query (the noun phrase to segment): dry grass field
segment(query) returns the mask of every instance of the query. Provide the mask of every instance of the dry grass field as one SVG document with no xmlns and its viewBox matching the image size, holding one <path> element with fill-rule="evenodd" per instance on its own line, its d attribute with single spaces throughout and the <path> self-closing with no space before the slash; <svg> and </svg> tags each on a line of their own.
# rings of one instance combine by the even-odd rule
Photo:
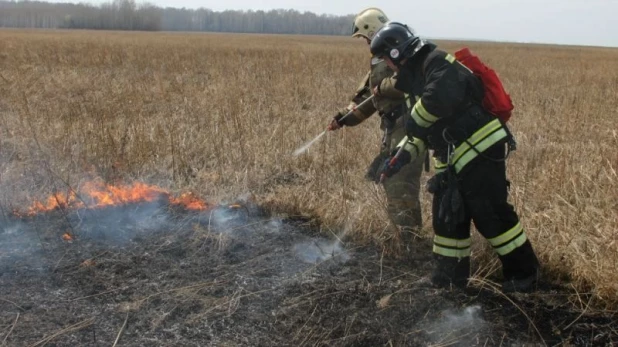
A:
<svg viewBox="0 0 618 347">
<path fill-rule="evenodd" d="M 254 35 L 64 31 L 0 31 L 0 204 L 5 219 L 15 209 L 21 209 L 55 192 L 78 187 L 96 176 L 110 183 L 139 181 L 160 186 L 178 194 L 189 191 L 212 202 L 226 201 L 247 193 L 274 215 L 312 217 L 325 235 L 334 233 L 346 240 L 383 247 L 385 254 L 397 255 L 397 234 L 388 225 L 381 188 L 363 179 L 365 168 L 379 149 L 380 134 L 377 116 L 356 127 L 327 134 L 304 155 L 294 156 L 293 151 L 323 131 L 336 109 L 346 104 L 367 68 L 369 56 L 365 42 L 346 37 L 315 37 Z M 609 311 L 618 308 L 618 90 L 618 49 L 473 42 L 467 44 L 500 74 L 516 106 L 511 126 L 520 146 L 508 161 L 512 200 L 539 255 L 547 281 L 571 288 L 572 303 L 583 311 L 593 307 Z M 476 236 L 473 262 L 478 282 L 495 280 L 500 266 L 482 238 Z M 430 237 L 430 194 L 423 193 L 425 237 Z M 442 48 L 452 51 L 464 44 L 459 42 L 439 42 Z"/>
</svg>

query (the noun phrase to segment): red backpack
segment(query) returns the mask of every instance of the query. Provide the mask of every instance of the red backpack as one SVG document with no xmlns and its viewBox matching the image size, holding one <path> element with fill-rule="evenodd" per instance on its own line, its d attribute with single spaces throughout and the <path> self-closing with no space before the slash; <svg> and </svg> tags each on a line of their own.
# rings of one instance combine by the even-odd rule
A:
<svg viewBox="0 0 618 347">
<path fill-rule="evenodd" d="M 485 92 L 482 102 L 483 107 L 488 111 L 504 122 L 506 122 L 510 119 L 512 111 L 514 107 L 511 99 L 509 95 L 505 90 L 499 78 L 493 69 L 487 66 L 475 55 L 467 48 L 463 48 L 455 52 L 455 58 L 461 63 L 471 70 L 483 83 Z"/>
</svg>

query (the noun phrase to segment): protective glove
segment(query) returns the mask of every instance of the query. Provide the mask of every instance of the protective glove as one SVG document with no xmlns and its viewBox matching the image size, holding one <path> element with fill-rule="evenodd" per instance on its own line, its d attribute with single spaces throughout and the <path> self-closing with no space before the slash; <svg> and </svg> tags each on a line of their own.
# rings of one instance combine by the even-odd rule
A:
<svg viewBox="0 0 618 347">
<path fill-rule="evenodd" d="M 328 125 L 327 130 L 332 131 L 337 130 L 341 128 L 346 125 L 345 123 L 345 119 L 343 119 L 344 116 L 348 114 L 349 110 L 345 109 L 342 109 L 334 116 L 330 124 Z"/>
<path fill-rule="evenodd" d="M 400 171 L 402 167 L 408 164 L 412 161 L 412 156 L 410 152 L 403 150 L 397 155 L 399 148 L 395 148 L 391 153 L 391 157 L 385 160 L 382 166 L 381 174 L 378 178 L 378 183 L 382 182 L 384 178 L 391 177 Z"/>
<path fill-rule="evenodd" d="M 381 151 L 373 160 L 370 165 L 369 165 L 365 175 L 365 179 L 370 182 L 374 182 L 379 180 L 383 165 L 384 161 L 388 158 L 390 158 L 390 154 L 385 151 Z"/>
</svg>

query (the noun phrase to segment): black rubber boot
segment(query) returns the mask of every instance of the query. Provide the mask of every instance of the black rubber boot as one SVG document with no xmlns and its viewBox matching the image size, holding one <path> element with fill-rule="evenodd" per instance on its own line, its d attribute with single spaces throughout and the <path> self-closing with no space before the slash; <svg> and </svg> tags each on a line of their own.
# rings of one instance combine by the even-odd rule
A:
<svg viewBox="0 0 618 347">
<path fill-rule="evenodd" d="M 536 285 L 539 279 L 539 263 L 530 242 L 526 241 L 524 244 L 505 256 L 501 256 L 500 259 L 503 265 L 503 273 L 505 279 L 503 283 L 503 292 L 531 292 L 536 290 Z"/>
<path fill-rule="evenodd" d="M 446 256 L 435 255 L 436 264 L 431 277 L 431 282 L 438 287 L 448 288 L 452 286 L 460 288 L 465 288 L 470 276 L 470 257 L 459 258 L 445 257 Z"/>
<path fill-rule="evenodd" d="M 534 292 L 536 289 L 539 277 L 539 272 L 536 273 L 523 278 L 512 278 L 503 282 L 502 289 L 504 293 L 511 293 L 516 292 L 527 293 Z"/>
</svg>

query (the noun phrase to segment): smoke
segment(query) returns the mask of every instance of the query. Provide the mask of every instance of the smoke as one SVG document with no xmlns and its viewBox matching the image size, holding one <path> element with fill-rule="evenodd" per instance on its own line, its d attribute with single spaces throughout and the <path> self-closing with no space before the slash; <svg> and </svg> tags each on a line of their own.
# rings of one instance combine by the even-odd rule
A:
<svg viewBox="0 0 618 347">
<path fill-rule="evenodd" d="M 181 222 L 176 223 L 186 225 L 199 224 L 210 232 L 225 234 L 229 236 L 233 234 L 241 232 L 244 227 L 253 222 L 247 210 L 243 205 L 238 207 L 231 208 L 221 207 L 215 208 L 195 214 L 191 214 L 183 218 Z"/>
<path fill-rule="evenodd" d="M 19 268 L 26 270 L 51 268 L 58 262 L 59 254 L 74 248 L 81 257 L 89 257 L 109 249 L 121 248 L 138 243 L 154 233 L 170 234 L 180 231 L 191 231 L 193 225 L 198 224 L 216 233 L 234 234 L 240 238 L 250 231 L 244 226 L 257 223 L 258 219 L 249 215 L 254 208 L 249 195 L 237 198 L 234 204 L 223 204 L 207 210 L 184 210 L 182 206 L 170 205 L 167 199 L 158 199 L 154 201 L 122 204 L 97 208 L 85 208 L 73 209 L 61 208 L 24 217 L 13 215 L 0 214 L 0 266 L 19 264 Z M 281 220 L 275 219 L 261 222 L 270 230 L 278 232 L 282 226 Z M 69 260 L 69 256 L 61 258 Z"/>
<path fill-rule="evenodd" d="M 216 209 L 212 211 L 212 212 L 210 217 L 211 221 L 214 226 L 222 228 L 225 230 L 225 227 L 232 225 L 236 218 L 235 218 L 237 214 L 233 211 L 229 209 Z"/>
<path fill-rule="evenodd" d="M 1 224 L 0 225 L 0 234 L 2 234 L 8 236 L 12 236 L 17 235 L 21 233 L 23 229 L 23 227 L 21 223 L 14 224 L 10 224 L 3 220 Z"/>
<path fill-rule="evenodd" d="M 70 227 L 79 237 L 86 238 L 90 240 L 101 240 L 114 245 L 122 245 L 129 241 L 139 233 L 144 232 L 146 233 L 170 228 L 170 218 L 165 206 L 162 202 L 154 202 L 152 203 L 143 203 L 117 206 L 99 209 L 88 209 L 72 211 L 68 214 L 66 219 Z"/>
<path fill-rule="evenodd" d="M 361 212 L 360 206 L 347 221 L 343 229 L 337 234 L 333 234 L 336 240 L 318 239 L 314 239 L 298 244 L 294 248 L 295 252 L 301 260 L 307 263 L 316 264 L 332 259 L 345 263 L 351 258 L 350 253 L 346 251 L 344 246 L 341 241 L 348 233 L 354 229 L 356 220 Z"/>
<path fill-rule="evenodd" d="M 427 330 L 432 338 L 432 341 L 438 344 L 450 344 L 460 343 L 474 338 L 476 333 L 480 332 L 485 328 L 486 324 L 482 317 L 482 309 L 480 305 L 472 305 L 459 310 L 447 310 L 441 313 L 442 319 L 430 326 Z"/>
<path fill-rule="evenodd" d="M 327 261 L 337 264 L 345 263 L 351 258 L 340 239 L 354 226 L 350 223 L 333 239 L 303 237 L 299 244 L 297 239 L 288 244 L 293 234 L 300 234 L 300 230 L 289 231 L 290 226 L 280 217 L 265 217 L 251 195 L 247 194 L 236 198 L 230 202 L 223 202 L 206 210 L 186 210 L 170 205 L 166 198 L 155 201 L 114 205 L 99 208 L 57 209 L 27 217 L 9 216 L 8 223 L 0 222 L 0 260 L 4 265 L 20 263 L 22 269 L 46 269 L 72 261 L 73 251 L 66 257 L 62 255 L 66 251 L 75 249 L 80 258 L 91 257 L 108 250 L 136 246 L 155 233 L 170 234 L 184 231 L 203 230 L 228 238 L 231 246 L 241 244 L 245 246 L 229 250 L 234 253 L 242 249 L 251 254 L 254 244 L 285 242 L 293 249 L 288 254 L 294 261 L 287 262 L 290 271 L 294 272 L 307 266 L 302 264 L 317 264 Z M 194 229 L 194 225 L 199 225 L 201 229 Z"/>
<path fill-rule="evenodd" d="M 12 221 L 5 218 L 3 222 L 0 226 L 0 275 L 14 274 L 26 272 L 39 272 L 46 270 L 46 261 L 44 257 L 41 241 L 32 227 L 20 221 Z"/>
<path fill-rule="evenodd" d="M 271 218 L 266 224 L 266 230 L 270 233 L 279 233 L 281 230 L 283 226 L 283 220 L 280 218 Z"/>
<path fill-rule="evenodd" d="M 149 203 L 87 210 L 56 211 L 29 218 L 18 218 L 14 216 L 0 218 L 0 267 L 9 266 L 16 271 L 43 271 L 57 265 L 62 258 L 61 254 L 72 249 L 78 250 L 84 258 L 112 247 L 123 247 L 140 233 L 148 233 L 170 227 L 169 216 L 159 203 Z"/>
<path fill-rule="evenodd" d="M 451 312 L 447 311 L 445 314 L 445 318 L 442 324 L 443 327 L 450 330 L 465 329 L 467 330 L 471 328 L 478 327 L 480 323 L 485 323 L 481 317 L 482 311 L 480 305 L 474 305 L 472 306 L 466 307 L 460 312 Z"/>
<path fill-rule="evenodd" d="M 342 262 L 346 262 L 350 259 L 350 255 L 348 253 L 341 245 L 341 243 L 338 239 L 333 241 L 324 239 L 316 239 L 298 244 L 294 247 L 294 250 L 301 260 L 307 263 L 318 264 L 334 258 Z"/>
</svg>

